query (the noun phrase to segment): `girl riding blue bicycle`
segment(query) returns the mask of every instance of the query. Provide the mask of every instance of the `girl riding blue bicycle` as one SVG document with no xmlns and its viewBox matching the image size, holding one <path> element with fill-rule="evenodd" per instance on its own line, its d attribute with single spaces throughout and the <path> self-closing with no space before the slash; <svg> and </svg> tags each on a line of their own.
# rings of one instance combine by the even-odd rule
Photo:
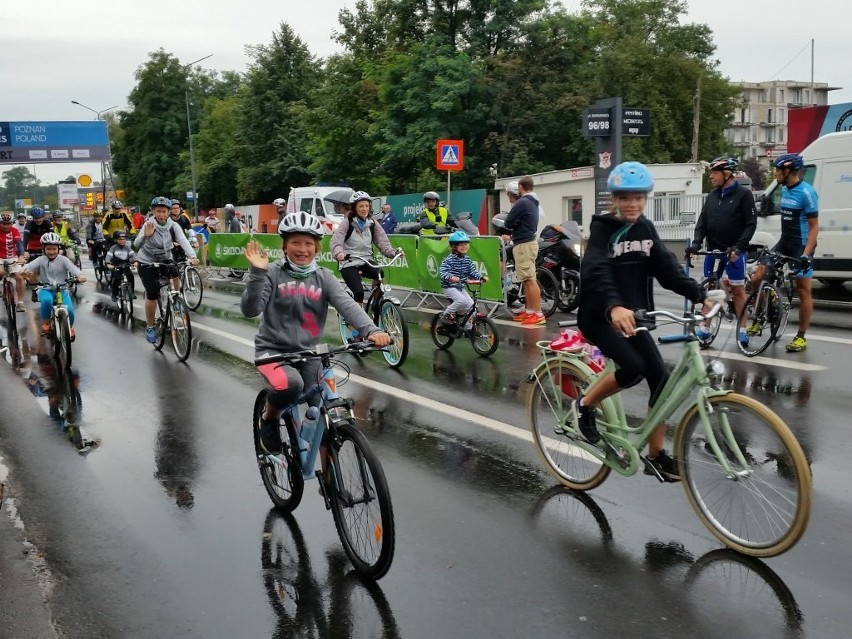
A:
<svg viewBox="0 0 852 639">
<path fill-rule="evenodd" d="M 278 231 L 282 238 L 284 257 L 273 264 L 269 263 L 268 252 L 261 249 L 256 242 L 250 241 L 244 253 L 251 266 L 248 281 L 241 300 L 241 312 L 248 317 L 263 316 L 255 341 L 255 359 L 271 358 L 275 355 L 315 348 L 321 337 L 330 303 L 365 339 L 378 346 L 387 346 L 391 338 L 379 329 L 357 303 L 345 292 L 330 270 L 317 265 L 316 256 L 319 250 L 319 240 L 323 234 L 320 221 L 310 214 L 300 211 L 287 214 L 280 222 Z M 278 363 L 260 365 L 258 370 L 272 386 L 260 422 L 260 442 L 269 454 L 279 454 L 282 448 L 279 429 L 279 417 L 283 409 L 296 400 L 304 389 L 317 382 L 320 372 L 320 362 L 313 360 L 297 366 Z M 321 459 L 325 467 L 325 451 L 321 451 Z"/>
</svg>

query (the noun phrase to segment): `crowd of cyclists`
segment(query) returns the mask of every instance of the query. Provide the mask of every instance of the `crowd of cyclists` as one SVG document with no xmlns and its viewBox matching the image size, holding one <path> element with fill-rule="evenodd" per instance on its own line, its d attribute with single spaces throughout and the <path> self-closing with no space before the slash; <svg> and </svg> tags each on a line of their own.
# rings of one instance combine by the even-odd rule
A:
<svg viewBox="0 0 852 639">
<path fill-rule="evenodd" d="M 651 279 L 705 307 L 717 299 L 686 274 L 659 238 L 652 222 L 642 214 L 654 183 L 649 169 L 639 162 L 624 162 L 613 169 L 607 183 L 613 199 L 610 212 L 593 218 L 581 271 L 579 325 L 586 339 L 617 364 L 618 370 L 574 404 L 573 413 L 584 438 L 593 443 L 599 438 L 594 423 L 595 407 L 604 397 L 646 380 L 653 396 L 665 379 L 666 369 L 649 333 L 637 331 L 634 310 L 654 308 Z M 362 338 L 383 345 L 389 339 L 363 312 L 364 289 L 361 278 L 376 278 L 376 273 L 358 257 L 372 258 L 374 247 L 387 258 L 397 255 L 381 225 L 371 218 L 371 196 L 362 190 L 350 196 L 348 211 L 331 238 L 331 249 L 351 297 L 344 294 L 334 275 L 315 263 L 323 228 L 317 218 L 306 212 L 286 213 L 283 197 L 275 201 L 281 215 L 277 231 L 282 239 L 283 257 L 273 265 L 258 244 L 249 241 L 245 255 L 251 267 L 242 306 L 245 315 L 265 317 L 255 343 L 258 353 L 267 355 L 310 347 L 320 339 L 329 303 L 344 314 Z M 107 269 L 134 263 L 143 287 L 147 341 L 156 341 L 154 324 L 161 277 L 170 277 L 179 288 L 177 260 L 197 263 L 196 252 L 218 225 L 218 218 L 206 218 L 198 230 L 178 200 L 160 196 L 152 198 L 147 216 L 114 200 L 105 215 L 96 211 L 84 230 L 90 260 L 102 260 Z M 745 300 L 746 260 L 757 219 L 752 191 L 736 182 L 737 160 L 722 155 L 708 164 L 712 189 L 702 208 L 687 255 L 705 248 L 723 254 L 723 284 L 739 316 Z M 75 276 L 82 281 L 79 265 L 62 252 L 82 241 L 60 211 L 49 217 L 42 208 L 34 208 L 28 221 L 5 212 L 0 218 L 0 269 L 16 277 L 17 309 L 23 311 L 24 280 L 55 281 Z M 795 275 L 801 301 L 799 331 L 786 348 L 790 352 L 803 352 L 811 311 L 810 282 L 818 229 L 816 192 L 798 176 L 803 164 L 801 156 L 787 153 L 774 161 L 776 178 L 782 186 L 782 237 L 775 249 L 800 259 Z M 461 285 L 468 279 L 484 280 L 466 254 L 470 239 L 462 230 L 449 235 L 451 251 L 440 268 L 442 286 L 451 303 L 443 313 L 449 324 L 472 303 Z M 540 207 L 532 191 L 532 179 L 524 177 L 514 189 L 509 219 L 516 260 L 520 249 L 524 265 L 534 264 Z M 268 425 L 301 385 L 306 371 L 276 369 L 263 372 L 274 389 L 262 424 Z M 665 477 L 676 480 L 676 464 L 662 449 L 662 436 L 651 441 L 650 457 Z M 429 223 L 447 220 L 435 192 L 427 192 L 423 216 Z M 532 284 L 522 324 L 543 325 Z M 269 425 L 261 434 L 264 447 L 271 452 L 279 448 Z M 241 230 L 238 216 L 230 203 L 224 208 L 230 230 Z M 737 340 L 747 343 L 751 326 L 738 325 Z M 706 257 L 705 276 L 718 267 L 717 258 Z M 50 298 L 41 296 L 41 318 L 50 312 Z M 753 278 L 763 277 L 760 266 Z M 515 269 L 524 278 L 527 269 Z"/>
</svg>

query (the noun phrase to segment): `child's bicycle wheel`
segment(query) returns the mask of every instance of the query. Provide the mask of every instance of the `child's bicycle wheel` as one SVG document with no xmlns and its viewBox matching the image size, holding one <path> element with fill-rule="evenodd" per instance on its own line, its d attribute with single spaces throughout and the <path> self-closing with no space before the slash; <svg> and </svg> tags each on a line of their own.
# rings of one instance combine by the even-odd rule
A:
<svg viewBox="0 0 852 639">
<path fill-rule="evenodd" d="M 440 312 L 434 316 L 430 326 L 430 334 L 435 345 L 440 349 L 445 350 L 450 348 L 456 339 L 449 335 L 446 328 L 443 324 Z"/>
<path fill-rule="evenodd" d="M 493 354 L 499 346 L 500 340 L 495 323 L 488 317 L 477 315 L 474 319 L 472 328 L 470 332 L 470 338 L 474 351 L 479 355 L 487 357 Z"/>
</svg>

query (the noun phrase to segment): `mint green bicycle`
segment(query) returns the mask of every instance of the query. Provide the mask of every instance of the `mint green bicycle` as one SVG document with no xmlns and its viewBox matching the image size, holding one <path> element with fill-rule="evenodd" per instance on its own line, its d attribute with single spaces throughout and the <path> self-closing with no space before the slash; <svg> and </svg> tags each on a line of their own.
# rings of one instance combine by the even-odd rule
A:
<svg viewBox="0 0 852 639">
<path fill-rule="evenodd" d="M 810 514 L 812 476 L 805 455 L 791 430 L 774 412 L 757 401 L 738 393 L 714 388 L 710 376 L 721 373 L 721 362 L 705 363 L 693 328 L 720 311 L 719 304 L 710 314 L 679 317 L 665 311 L 646 312 L 645 317 L 663 317 L 688 327 L 686 334 L 664 340 L 685 342 L 682 356 L 646 417 L 638 425 L 630 426 L 619 393 L 602 401 L 595 416 L 602 439 L 593 446 L 580 438 L 569 404 L 615 367 L 611 361 L 601 373 L 593 372 L 582 354 L 551 350 L 546 342 L 538 342 L 545 360 L 531 373 L 528 412 L 534 444 L 549 471 L 565 486 L 585 492 L 601 484 L 612 470 L 624 476 L 634 475 L 649 462 L 641 452 L 655 429 L 677 413 L 682 415 L 674 433 L 674 452 L 688 500 L 701 522 L 723 543 L 742 554 L 758 557 L 777 556 L 792 547 L 804 533 Z"/>
</svg>

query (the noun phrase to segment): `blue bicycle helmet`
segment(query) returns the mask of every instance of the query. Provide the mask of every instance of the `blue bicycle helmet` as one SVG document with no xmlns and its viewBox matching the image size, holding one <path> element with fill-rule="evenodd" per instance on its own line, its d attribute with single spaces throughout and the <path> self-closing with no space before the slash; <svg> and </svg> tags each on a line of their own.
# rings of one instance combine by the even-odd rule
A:
<svg viewBox="0 0 852 639">
<path fill-rule="evenodd" d="M 614 168 L 610 174 L 607 183 L 608 190 L 613 194 L 632 192 L 640 192 L 647 193 L 652 191 L 654 186 L 653 178 L 645 165 L 638 162 L 631 161 L 621 163 Z"/>
<path fill-rule="evenodd" d="M 803 167 L 804 162 L 801 156 L 795 153 L 788 153 L 777 158 L 773 163 L 774 168 L 799 170 Z"/>
<path fill-rule="evenodd" d="M 728 156 L 719 156 L 710 162 L 708 169 L 711 171 L 728 171 L 735 172 L 738 168 L 738 163 L 736 159 Z"/>
<path fill-rule="evenodd" d="M 448 238 L 449 244 L 453 245 L 461 243 L 470 243 L 470 238 L 466 232 L 458 230 L 450 234 Z"/>
<path fill-rule="evenodd" d="M 41 208 L 37 207 L 35 207 L 31 209 L 30 213 L 33 218 L 39 218 L 45 215 L 45 211 Z"/>
</svg>

